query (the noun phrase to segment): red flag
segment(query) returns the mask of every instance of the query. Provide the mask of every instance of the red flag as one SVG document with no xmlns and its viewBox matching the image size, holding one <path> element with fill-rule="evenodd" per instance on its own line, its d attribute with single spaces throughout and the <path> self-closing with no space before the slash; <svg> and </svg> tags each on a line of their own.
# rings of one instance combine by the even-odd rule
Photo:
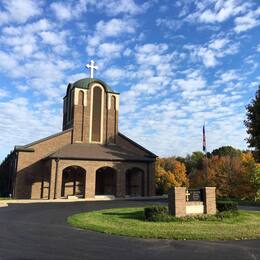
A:
<svg viewBox="0 0 260 260">
<path fill-rule="evenodd" d="M 205 123 L 203 126 L 203 150 L 206 154 L 207 151 L 206 146 L 206 138 L 205 127 Z"/>
</svg>

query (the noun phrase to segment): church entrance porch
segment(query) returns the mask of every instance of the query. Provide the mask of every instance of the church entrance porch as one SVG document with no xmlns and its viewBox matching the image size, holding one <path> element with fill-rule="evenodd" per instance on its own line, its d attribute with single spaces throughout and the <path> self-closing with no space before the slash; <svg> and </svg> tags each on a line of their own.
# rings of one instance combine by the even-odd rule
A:
<svg viewBox="0 0 260 260">
<path fill-rule="evenodd" d="M 126 172 L 126 176 L 125 183 L 126 189 L 125 187 L 126 196 L 144 196 L 144 173 L 141 169 L 134 167 L 136 168 L 128 169 Z"/>
<path fill-rule="evenodd" d="M 69 166 L 63 170 L 62 177 L 62 184 L 61 197 L 75 196 L 80 197 L 84 197 L 85 193 L 85 185 L 86 171 L 82 168 L 78 166 Z"/>
<path fill-rule="evenodd" d="M 116 195 L 116 170 L 110 167 L 101 167 L 103 168 L 99 168 L 96 172 L 96 184 L 95 195 Z"/>
</svg>

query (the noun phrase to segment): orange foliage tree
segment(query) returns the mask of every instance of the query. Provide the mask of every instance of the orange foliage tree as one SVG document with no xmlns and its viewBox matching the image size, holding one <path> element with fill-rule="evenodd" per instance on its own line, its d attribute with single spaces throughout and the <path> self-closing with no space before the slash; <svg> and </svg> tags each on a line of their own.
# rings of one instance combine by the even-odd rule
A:
<svg viewBox="0 0 260 260">
<path fill-rule="evenodd" d="M 171 187 L 175 187 L 184 186 L 188 187 L 189 183 L 189 180 L 186 173 L 186 169 L 184 163 L 182 163 L 178 161 L 173 157 L 168 157 L 170 158 L 158 158 L 156 162 L 156 189 L 158 194 L 163 194 L 167 193 L 169 188 Z"/>
<path fill-rule="evenodd" d="M 256 171 L 256 163 L 253 156 L 251 152 L 245 152 L 235 156 L 213 156 L 209 158 L 203 158 L 203 169 L 198 170 L 190 177 L 191 185 L 192 187 L 211 186 L 215 186 L 217 189 L 217 195 L 221 197 L 249 198 L 255 198 L 257 191 L 257 174 L 253 175 Z M 255 180 L 255 186 L 253 181 L 253 180 Z"/>
</svg>

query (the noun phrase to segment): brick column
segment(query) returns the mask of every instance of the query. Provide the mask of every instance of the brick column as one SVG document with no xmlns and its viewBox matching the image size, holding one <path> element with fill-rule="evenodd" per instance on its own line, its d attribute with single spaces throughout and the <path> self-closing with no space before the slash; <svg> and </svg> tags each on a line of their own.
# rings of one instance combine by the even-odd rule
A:
<svg viewBox="0 0 260 260">
<path fill-rule="evenodd" d="M 209 214 L 212 215 L 216 214 L 216 187 L 206 187 L 202 190 L 204 190 L 203 198 L 204 202 L 204 208 L 205 214 Z"/>
<path fill-rule="evenodd" d="M 185 216 L 186 214 L 186 187 L 172 187 L 174 188 L 170 188 L 168 194 L 168 200 L 169 212 L 171 215 L 175 215 L 176 217 Z"/>
<path fill-rule="evenodd" d="M 155 163 L 153 162 L 151 163 L 149 163 L 149 184 L 148 182 L 149 188 L 149 194 L 146 195 L 151 196 L 155 196 Z"/>
<path fill-rule="evenodd" d="M 118 167 L 116 167 L 116 197 L 125 197 L 125 170 L 123 166 L 121 165 Z"/>
<path fill-rule="evenodd" d="M 85 198 L 95 198 L 96 180 L 96 168 L 94 167 L 86 167 L 86 177 L 85 182 L 86 180 L 85 187 Z"/>
<path fill-rule="evenodd" d="M 50 163 L 50 181 L 49 190 L 49 194 L 48 198 L 50 199 L 54 199 L 55 186 L 56 176 L 56 163 L 54 159 L 52 159 Z"/>
<path fill-rule="evenodd" d="M 57 199 L 61 198 L 62 184 L 63 170 L 61 168 L 61 161 L 59 161 L 58 170 L 57 169 L 56 183 L 57 181 L 56 186 L 56 199 Z"/>
</svg>

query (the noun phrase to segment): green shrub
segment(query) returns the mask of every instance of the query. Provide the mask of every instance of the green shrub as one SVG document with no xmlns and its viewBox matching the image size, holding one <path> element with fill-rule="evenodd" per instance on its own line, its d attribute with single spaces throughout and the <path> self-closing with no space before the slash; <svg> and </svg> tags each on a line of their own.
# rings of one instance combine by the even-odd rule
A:
<svg viewBox="0 0 260 260">
<path fill-rule="evenodd" d="M 217 201 L 216 206 L 217 206 L 217 210 L 220 212 L 227 211 L 237 211 L 238 209 L 238 203 L 236 201 L 226 200 L 220 200 L 222 201 Z"/>
<path fill-rule="evenodd" d="M 224 212 L 219 212 L 215 215 L 196 215 L 192 216 L 176 217 L 175 216 L 163 213 L 151 215 L 148 220 L 148 221 L 157 222 L 185 222 L 204 221 L 221 221 L 225 219 L 230 219 L 239 216 L 239 212 L 237 211 L 222 211 Z"/>
<path fill-rule="evenodd" d="M 166 206 L 149 206 L 144 208 L 144 212 L 145 220 L 151 221 L 155 221 L 155 219 L 162 217 L 158 215 L 166 215 L 167 217 L 168 213 L 168 207 Z"/>
</svg>

